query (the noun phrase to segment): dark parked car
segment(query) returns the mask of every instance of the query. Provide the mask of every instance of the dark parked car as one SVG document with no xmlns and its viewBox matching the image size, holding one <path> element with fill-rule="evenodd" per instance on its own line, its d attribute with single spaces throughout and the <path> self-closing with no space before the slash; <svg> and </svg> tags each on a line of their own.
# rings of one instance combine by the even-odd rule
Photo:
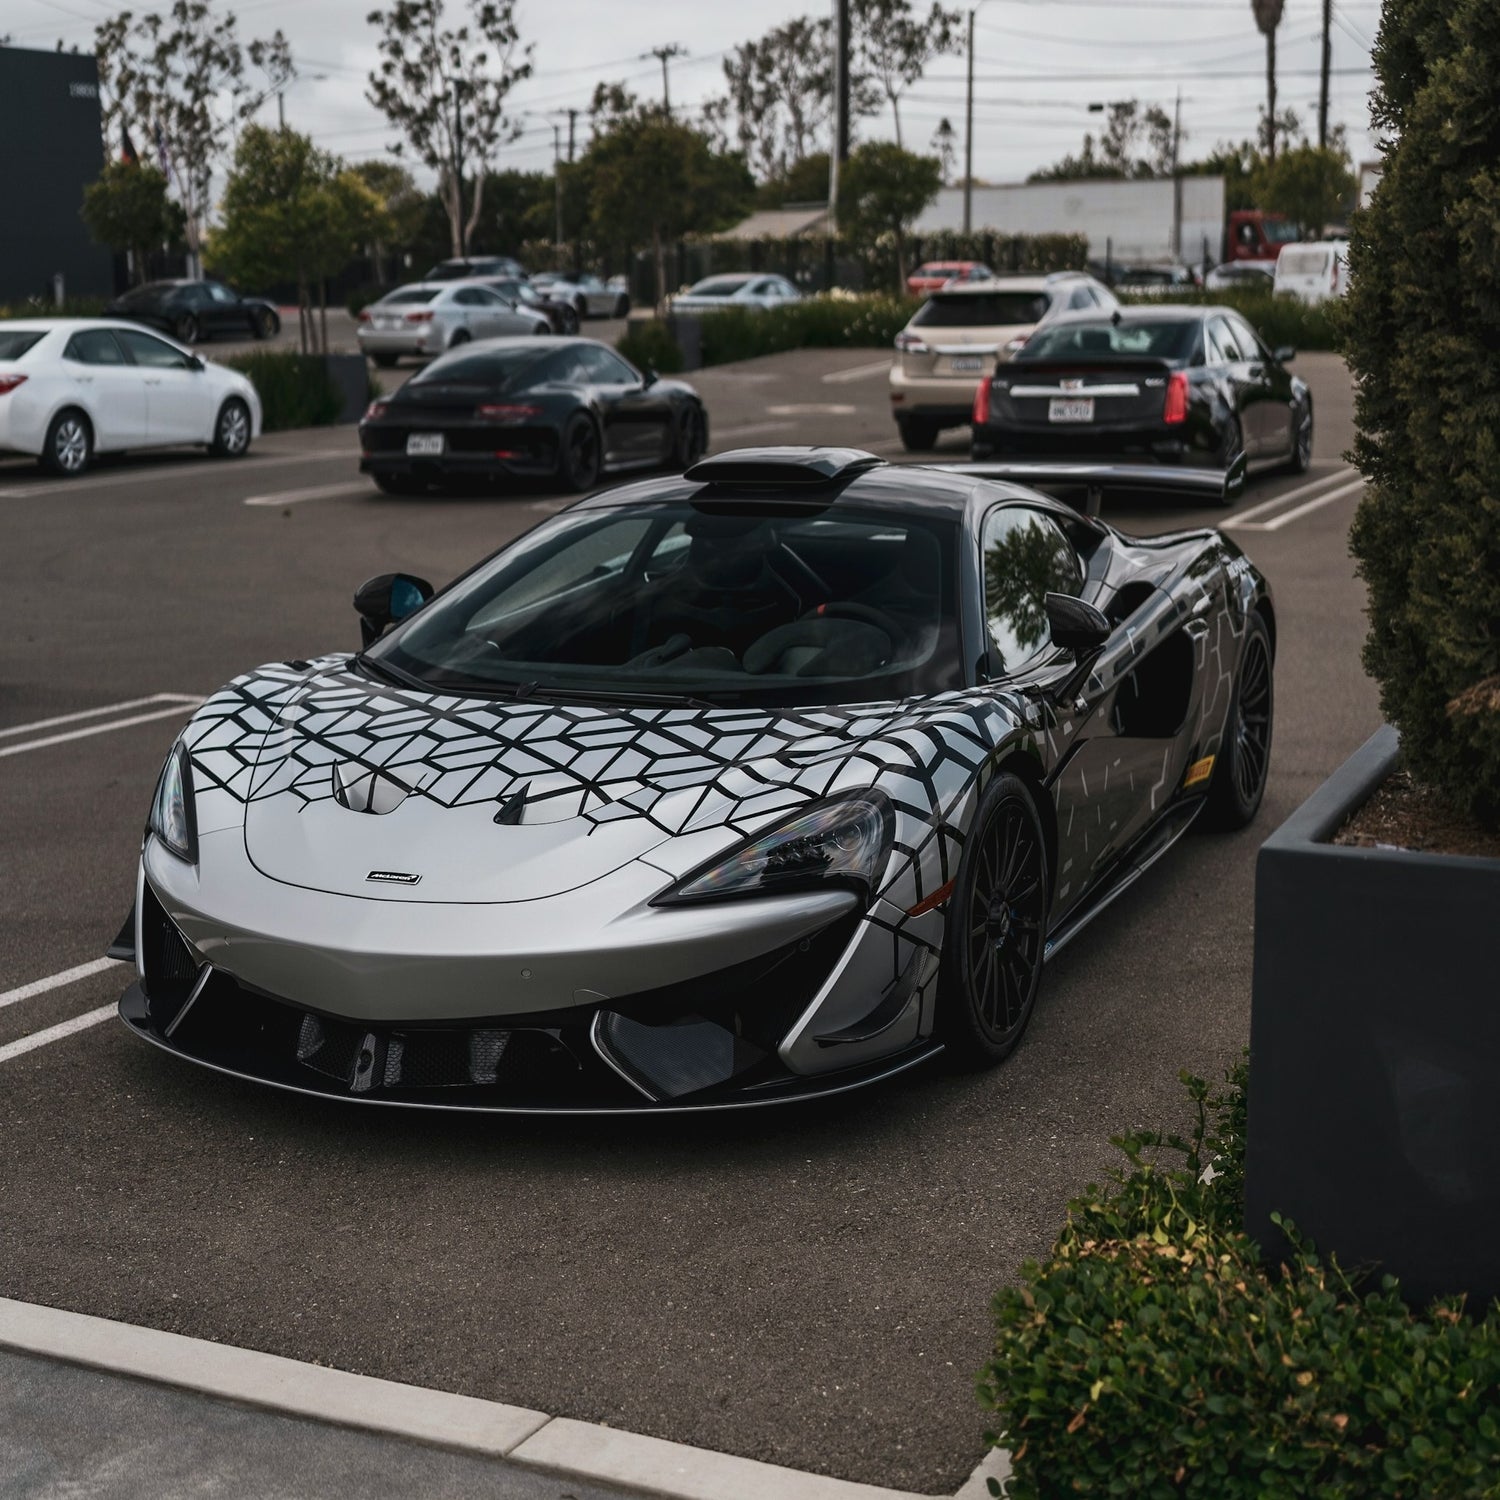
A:
<svg viewBox="0 0 1500 1500">
<path fill-rule="evenodd" d="M 465 280 L 495 277 L 509 277 L 524 279 L 527 273 L 522 265 L 513 258 L 501 255 L 447 259 L 436 264 L 420 279 L 424 281 Z"/>
<path fill-rule="evenodd" d="M 277 305 L 263 298 L 244 297 L 219 282 L 207 280 L 166 280 L 147 283 L 122 295 L 107 306 L 106 313 L 164 331 L 186 345 L 221 334 L 268 339 L 278 334 L 281 324 Z"/>
<path fill-rule="evenodd" d="M 1181 464 L 1225 470 L 1224 502 L 1238 494 L 1243 471 L 1283 465 L 1302 473 L 1311 461 L 1313 401 L 1305 383 L 1284 369 L 1296 351 L 1286 346 L 1271 352 L 1241 315 L 1222 307 L 1141 307 L 1102 314 L 1068 315 L 1042 328 L 1025 347 L 977 388 L 973 413 L 973 456 Z"/>
<path fill-rule="evenodd" d="M 517 277 L 483 277 L 484 284 L 512 302 L 521 311 L 535 311 L 547 318 L 553 333 L 561 335 L 573 335 L 579 331 L 579 316 L 570 303 L 545 295 L 528 280 Z"/>
<path fill-rule="evenodd" d="M 604 471 L 654 467 L 689 468 L 707 447 L 707 414 L 691 386 L 639 371 L 608 346 L 585 339 L 545 340 L 510 338 L 489 340 L 443 355 L 388 397 L 373 401 L 360 424 L 361 468 L 386 493 L 413 494 L 467 477 L 554 479 L 569 490 L 588 490 Z"/>
</svg>

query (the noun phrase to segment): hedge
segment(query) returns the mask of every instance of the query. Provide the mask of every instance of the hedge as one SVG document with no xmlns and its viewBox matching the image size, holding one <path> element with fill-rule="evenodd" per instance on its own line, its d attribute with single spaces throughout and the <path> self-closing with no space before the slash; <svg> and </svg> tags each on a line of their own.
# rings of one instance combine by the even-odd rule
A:
<svg viewBox="0 0 1500 1500">
<path fill-rule="evenodd" d="M 978 1382 L 981 1400 L 996 1415 L 1012 1459 L 1011 1500 L 1077 1495 L 1250 1500 L 1351 1497 L 1463 1500 L 1500 1495 L 1500 1305 L 1475 1318 L 1454 1298 L 1413 1313 L 1390 1277 L 1371 1287 L 1323 1257 L 1281 1219 L 1295 1248 L 1289 1265 L 1268 1266 L 1242 1228 L 1246 1069 L 1240 1065 L 1217 1095 L 1201 1080 L 1183 1074 L 1196 1119 L 1189 1138 L 1142 1131 L 1115 1140 L 1129 1166 L 1070 1205 L 1069 1219 L 1048 1259 L 1024 1266 L 1020 1283 L 995 1297 L 996 1347 Z"/>
<path fill-rule="evenodd" d="M 1320 351 L 1337 349 L 1345 312 L 1342 301 L 1334 299 L 1311 305 L 1293 296 L 1255 288 L 1234 288 L 1217 291 L 1199 290 L 1161 294 L 1133 292 L 1128 289 L 1117 289 L 1115 294 L 1124 305 L 1142 306 L 1178 304 L 1227 306 L 1241 313 L 1272 348 L 1288 344 L 1300 350 Z"/>
<path fill-rule="evenodd" d="M 59 305 L 51 297 L 38 297 L 0 306 L 0 320 L 19 320 L 45 318 L 95 318 L 104 314 L 108 299 L 101 297 L 68 297 Z"/>
<path fill-rule="evenodd" d="M 630 323 L 615 347 L 640 369 L 650 368 L 661 374 L 679 373 L 684 367 L 684 357 L 682 349 L 665 323 L 655 320 L 638 319 Z"/>
<path fill-rule="evenodd" d="M 341 393 L 330 377 L 321 356 L 267 350 L 232 356 L 221 362 L 246 375 L 255 387 L 263 407 L 263 430 L 267 432 L 314 426 L 331 425 L 338 421 L 343 402 Z"/>
</svg>

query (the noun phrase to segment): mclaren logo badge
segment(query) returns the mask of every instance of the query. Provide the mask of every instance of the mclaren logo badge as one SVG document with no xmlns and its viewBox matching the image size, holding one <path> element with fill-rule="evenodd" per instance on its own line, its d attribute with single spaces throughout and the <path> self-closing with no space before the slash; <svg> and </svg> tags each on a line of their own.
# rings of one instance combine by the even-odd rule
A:
<svg viewBox="0 0 1500 1500">
<path fill-rule="evenodd" d="M 422 875 L 403 872 L 376 870 L 372 870 L 366 877 L 368 882 L 385 883 L 413 886 L 420 882 Z"/>
</svg>

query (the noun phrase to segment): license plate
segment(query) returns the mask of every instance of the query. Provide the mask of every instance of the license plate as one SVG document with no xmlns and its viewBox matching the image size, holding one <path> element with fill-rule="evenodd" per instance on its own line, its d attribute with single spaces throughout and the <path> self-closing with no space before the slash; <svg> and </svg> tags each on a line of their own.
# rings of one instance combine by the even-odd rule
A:
<svg viewBox="0 0 1500 1500">
<path fill-rule="evenodd" d="M 393 330 L 400 327 L 400 320 L 395 318 L 387 317 L 378 317 L 373 320 L 374 327 L 383 330 Z"/>
<path fill-rule="evenodd" d="M 984 367 L 984 360 L 980 357 L 951 357 L 950 362 L 950 368 L 957 373 L 980 372 Z"/>
<path fill-rule="evenodd" d="M 444 435 L 440 433 L 425 434 L 415 433 L 408 436 L 406 450 L 408 457 L 441 456 L 445 449 Z"/>
<path fill-rule="evenodd" d="M 1051 398 L 1049 402 L 1048 416 L 1051 423 L 1086 423 L 1094 421 L 1094 398 Z"/>
</svg>

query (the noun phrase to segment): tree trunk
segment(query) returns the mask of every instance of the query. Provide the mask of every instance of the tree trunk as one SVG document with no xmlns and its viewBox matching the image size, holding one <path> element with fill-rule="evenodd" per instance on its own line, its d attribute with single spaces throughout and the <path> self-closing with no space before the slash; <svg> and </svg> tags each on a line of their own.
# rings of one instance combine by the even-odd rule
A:
<svg viewBox="0 0 1500 1500">
<path fill-rule="evenodd" d="M 320 338 L 321 352 L 326 355 L 328 351 L 327 332 L 327 307 L 326 280 L 320 277 L 319 288 L 319 304 Z"/>
<path fill-rule="evenodd" d="M 468 245 L 472 245 L 474 232 L 479 220 L 484 192 L 485 172 L 481 169 L 476 171 L 476 176 L 472 207 L 468 217 L 463 241 Z"/>
<path fill-rule="evenodd" d="M 906 290 L 906 258 L 905 254 L 906 242 L 901 228 L 898 224 L 895 228 L 895 244 L 897 268 L 897 296 L 905 295 Z"/>
<path fill-rule="evenodd" d="M 1266 32 L 1267 48 L 1268 143 L 1267 148 L 1268 162 L 1274 166 L 1276 159 L 1277 147 L 1276 139 L 1277 133 L 1276 57 L 1275 26 Z"/>
<path fill-rule="evenodd" d="M 659 225 L 654 223 L 652 229 L 653 251 L 655 270 L 656 309 L 659 315 L 663 312 L 666 298 L 665 287 L 665 270 L 664 249 Z"/>
<path fill-rule="evenodd" d="M 898 148 L 904 149 L 899 111 L 899 104 L 898 97 L 895 93 L 888 90 L 888 96 L 891 102 L 896 142 Z"/>
<path fill-rule="evenodd" d="M 301 353 L 305 355 L 309 353 L 309 339 L 310 331 L 308 311 L 309 298 L 305 273 L 299 268 L 297 285 L 298 296 L 299 341 Z"/>
</svg>

